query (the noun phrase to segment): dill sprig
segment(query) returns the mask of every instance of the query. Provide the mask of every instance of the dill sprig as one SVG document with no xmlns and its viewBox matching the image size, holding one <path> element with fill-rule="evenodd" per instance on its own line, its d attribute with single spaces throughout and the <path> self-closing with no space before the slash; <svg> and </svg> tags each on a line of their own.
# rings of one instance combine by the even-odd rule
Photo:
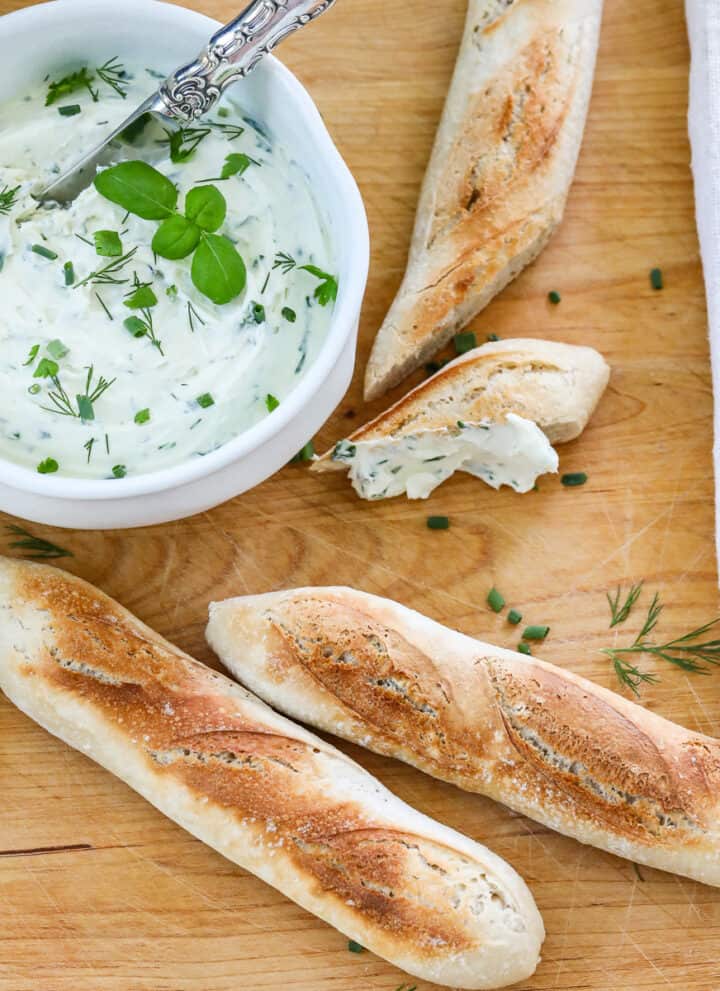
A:
<svg viewBox="0 0 720 991">
<path fill-rule="evenodd" d="M 219 121 L 209 120 L 208 119 L 207 124 L 209 127 L 213 127 L 221 131 L 227 138 L 230 141 L 237 139 L 244 133 L 245 128 L 241 126 Z"/>
<path fill-rule="evenodd" d="M 171 161 L 176 164 L 184 163 L 191 158 L 199 145 L 211 132 L 209 127 L 194 128 L 190 127 L 181 127 L 177 130 L 165 129 L 166 138 L 160 139 L 159 144 L 168 144 Z"/>
<path fill-rule="evenodd" d="M 273 270 L 280 268 L 284 274 L 287 274 L 297 266 L 297 262 L 292 256 L 285 252 L 278 252 L 275 257 L 273 265 Z"/>
<path fill-rule="evenodd" d="M 704 639 L 707 633 L 720 622 L 719 617 L 680 636 L 658 643 L 649 642 L 648 638 L 657 625 L 664 607 L 656 591 L 649 606 L 640 631 L 629 646 L 606 648 L 601 651 L 611 659 L 616 674 L 621 683 L 638 695 L 640 685 L 644 683 L 655 683 L 659 680 L 657 676 L 643 671 L 633 663 L 634 656 L 645 654 L 661 659 L 687 672 L 706 675 L 710 673 L 710 666 L 720 665 L 720 639 Z M 621 594 L 620 588 L 614 598 L 608 596 L 612 616 L 611 627 L 627 619 L 638 599 L 642 588 L 642 583 L 631 586 L 631 591 L 620 606 Z"/>
<path fill-rule="evenodd" d="M 320 305 L 325 306 L 337 299 L 338 289 L 338 281 L 336 277 L 312 264 L 298 265 L 297 261 L 289 254 L 285 252 L 278 252 L 275 257 L 273 265 L 273 270 L 280 268 L 286 275 L 294 269 L 307 272 L 320 281 L 314 292 L 314 297 Z"/>
<path fill-rule="evenodd" d="M 99 79 L 112 89 L 120 96 L 125 99 L 127 95 L 127 73 L 125 68 L 116 56 L 114 56 L 106 61 L 103 65 L 96 69 L 96 73 Z"/>
<path fill-rule="evenodd" d="M 56 390 L 48 392 L 48 397 L 53 406 L 41 406 L 43 410 L 50 412 L 81 419 L 86 422 L 94 420 L 94 404 L 114 383 L 117 379 L 107 380 L 101 374 L 93 387 L 94 366 L 87 366 L 86 388 L 84 393 L 76 395 L 76 405 L 74 405 L 56 374 L 51 378 Z"/>
<path fill-rule="evenodd" d="M 618 587 L 614 596 L 607 592 L 607 598 L 611 612 L 611 617 L 610 628 L 626 621 L 642 590 L 643 581 L 632 585 L 628 594 L 621 604 L 621 586 Z"/>
<path fill-rule="evenodd" d="M 34 536 L 31 532 L 15 524 L 11 524 L 4 527 L 8 533 L 18 538 L 7 543 L 9 547 L 23 552 L 22 557 L 47 560 L 74 556 L 72 552 L 42 538 Z"/>
<path fill-rule="evenodd" d="M 76 283 L 73 287 L 75 289 L 88 284 L 99 285 L 111 284 L 118 285 L 127 283 L 127 279 L 118 277 L 133 257 L 137 251 L 137 245 L 121 256 L 112 259 L 103 267 L 92 272 L 81 281 Z"/>
<path fill-rule="evenodd" d="M 198 321 L 203 326 L 207 325 L 195 308 L 190 300 L 187 301 L 187 313 L 190 329 L 193 334 L 195 331 L 195 321 Z"/>
<path fill-rule="evenodd" d="M 0 192 L 0 214 L 7 214 L 15 204 L 16 197 L 21 187 L 19 185 L 12 188 L 6 185 L 5 184 Z"/>
</svg>

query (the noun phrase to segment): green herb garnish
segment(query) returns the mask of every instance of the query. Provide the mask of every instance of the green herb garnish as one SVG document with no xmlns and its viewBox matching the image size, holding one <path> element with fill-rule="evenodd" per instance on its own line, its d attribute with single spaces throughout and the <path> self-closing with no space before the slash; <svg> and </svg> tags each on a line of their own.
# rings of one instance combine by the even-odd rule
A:
<svg viewBox="0 0 720 991">
<path fill-rule="evenodd" d="M 150 409 L 148 408 L 144 408 L 136 413 L 134 417 L 134 422 L 139 425 L 145 424 L 150 420 L 151 416 Z"/>
<path fill-rule="evenodd" d="M 345 439 L 344 439 L 337 442 L 331 456 L 333 460 L 337 460 L 341 461 L 346 460 L 350 460 L 355 457 L 357 450 L 356 445 Z"/>
<path fill-rule="evenodd" d="M 296 268 L 300 271 L 308 272 L 321 282 L 314 291 L 314 297 L 320 305 L 325 306 L 330 302 L 334 302 L 337 298 L 338 288 L 338 281 L 336 277 L 311 264 L 298 266 L 296 261 L 289 253 L 281 252 L 276 255 L 273 265 L 273 270 L 280 268 L 286 276 L 290 271 Z"/>
<path fill-rule="evenodd" d="M 38 364 L 33 374 L 33 378 L 52 378 L 58 374 L 59 368 L 58 363 L 50 358 L 43 357 Z"/>
<path fill-rule="evenodd" d="M 10 534 L 19 538 L 8 542 L 8 547 L 23 551 L 22 556 L 31 559 L 55 559 L 74 556 L 72 552 L 42 538 L 37 537 L 18 525 L 11 524 L 4 527 Z"/>
<path fill-rule="evenodd" d="M 450 519 L 446 516 L 430 516 L 426 518 L 426 525 L 428 529 L 435 530 L 448 530 L 450 527 Z"/>
<path fill-rule="evenodd" d="M 532 656 L 532 652 L 531 648 L 527 643 L 521 642 L 518 646 L 518 651 L 523 654 Z"/>
<path fill-rule="evenodd" d="M 127 471 L 126 466 L 119 464 L 112 467 L 112 473 L 113 477 L 117 479 L 125 477 L 127 475 Z"/>
<path fill-rule="evenodd" d="M 549 633 L 550 627 L 546 625 L 530 625 L 524 629 L 522 636 L 524 640 L 533 640 L 537 641 L 545 639 Z"/>
<path fill-rule="evenodd" d="M 453 341 L 456 353 L 461 355 L 477 347 L 477 341 L 475 333 L 471 331 L 467 331 L 454 336 Z"/>
<path fill-rule="evenodd" d="M 284 319 L 291 323 L 295 323 L 297 318 L 295 310 L 290 307 L 286 306 L 281 309 L 281 314 Z"/>
<path fill-rule="evenodd" d="M 266 318 L 265 308 L 262 303 L 252 302 L 251 306 L 251 310 L 254 321 L 258 324 L 264 322 Z"/>
<path fill-rule="evenodd" d="M 548 294 L 548 299 L 550 303 L 556 305 L 560 303 L 562 298 L 559 292 L 555 291 L 556 290 L 551 290 Z"/>
<path fill-rule="evenodd" d="M 508 622 L 515 625 L 519 624 L 522 619 L 522 614 L 518 611 L 514 609 L 510 609 L 508 613 L 507 618 Z"/>
<path fill-rule="evenodd" d="M 19 185 L 12 188 L 4 185 L 0 192 L 0 214 L 7 214 L 14 207 L 17 195 L 21 188 Z"/>
<path fill-rule="evenodd" d="M 64 263 L 63 267 L 65 286 L 72 286 L 75 280 L 75 275 L 73 263 L 72 261 L 68 261 Z"/>
<path fill-rule="evenodd" d="M 119 233 L 111 230 L 100 230 L 93 233 L 94 242 L 96 253 L 101 256 L 110 257 L 119 257 L 123 255 L 122 244 Z"/>
<path fill-rule="evenodd" d="M 92 87 L 93 76 L 86 67 L 82 68 L 63 77 L 59 80 L 50 83 L 46 97 L 45 106 L 50 106 L 62 98 L 81 89 L 87 89 L 94 101 L 98 100 L 98 94 Z"/>
<path fill-rule="evenodd" d="M 112 57 L 96 70 L 97 75 L 100 80 L 115 91 L 118 95 L 125 99 L 127 92 L 125 81 L 127 76 L 126 70 L 116 57 Z"/>
<path fill-rule="evenodd" d="M 191 159 L 199 145 L 211 132 L 209 127 L 196 128 L 190 127 L 182 127 L 174 131 L 165 129 L 166 138 L 162 139 L 161 143 L 168 144 L 171 161 L 176 164 L 181 164 Z"/>
<path fill-rule="evenodd" d="M 660 268 L 654 268 L 649 272 L 650 283 L 653 290 L 662 290 L 664 286 L 663 277 L 662 272 Z"/>
<path fill-rule="evenodd" d="M 280 403 L 278 399 L 272 394 L 267 394 L 265 400 L 265 404 L 268 412 L 272 412 L 279 407 Z"/>
<path fill-rule="evenodd" d="M 584 485 L 588 479 L 586 472 L 576 472 L 574 473 L 566 473 L 561 476 L 561 485 L 568 487 L 576 487 Z"/>
<path fill-rule="evenodd" d="M 614 596 L 608 593 L 606 597 L 611 611 L 611 616 L 610 629 L 626 621 L 633 607 L 636 603 L 641 593 L 643 586 L 643 581 L 631 585 L 630 590 L 621 604 L 621 586 L 618 587 Z"/>
<path fill-rule="evenodd" d="M 193 334 L 195 331 L 195 322 L 196 320 L 203 326 L 207 325 L 197 311 L 192 302 L 188 300 L 187 305 L 187 313 L 190 330 Z"/>
<path fill-rule="evenodd" d="M 215 401 L 211 393 L 207 392 L 197 397 L 196 401 L 199 406 L 204 409 L 208 408 L 214 405 Z"/>
<path fill-rule="evenodd" d="M 227 179 L 236 175 L 241 177 L 251 164 L 260 166 L 260 162 L 244 153 L 231 153 L 226 158 L 221 171 L 220 179 Z"/>
<path fill-rule="evenodd" d="M 48 352 L 53 359 L 60 360 L 66 356 L 69 352 L 69 348 L 64 345 L 59 339 L 54 339 L 48 343 L 46 348 Z"/>
<path fill-rule="evenodd" d="M 75 407 L 56 374 L 51 377 L 56 391 L 49 391 L 48 396 L 53 405 L 52 407 L 40 407 L 46 411 L 89 421 L 94 420 L 94 404 L 114 383 L 116 379 L 108 380 L 101 375 L 93 386 L 94 366 L 87 366 L 86 388 L 84 394 L 76 394 L 76 403 Z"/>
<path fill-rule="evenodd" d="M 41 474 L 48 474 L 57 472 L 59 468 L 58 462 L 54 459 L 50 457 L 47 457 L 37 465 L 37 472 Z"/>
<path fill-rule="evenodd" d="M 493 586 L 487 596 L 487 603 L 494 612 L 498 613 L 505 607 L 505 599 L 497 589 Z"/>
<path fill-rule="evenodd" d="M 58 258 L 58 254 L 50 249 L 40 244 L 33 244 L 30 249 L 35 253 L 49 260 L 55 260 Z"/>
<path fill-rule="evenodd" d="M 365 948 L 360 944 L 352 940 L 348 940 L 348 951 L 357 954 L 365 952 Z"/>
<path fill-rule="evenodd" d="M 501 339 L 496 333 L 492 333 L 487 335 L 487 342 L 497 342 L 501 340 Z"/>
<path fill-rule="evenodd" d="M 308 462 L 312 461 L 315 455 L 315 450 L 313 441 L 311 440 L 306 443 L 296 455 L 292 458 L 290 463 L 295 463 Z"/>
<path fill-rule="evenodd" d="M 57 112 L 62 116 L 67 117 L 71 117 L 80 114 L 82 107 L 78 104 L 72 104 L 59 107 Z"/>
<path fill-rule="evenodd" d="M 23 364 L 24 368 L 32 364 L 37 356 L 39 352 L 40 348 L 40 344 L 34 344 L 30 349 L 27 360 Z"/>
<path fill-rule="evenodd" d="M 128 280 L 119 276 L 134 256 L 137 251 L 137 247 L 135 247 L 119 257 L 113 259 L 100 269 L 93 271 L 81 281 L 76 283 L 72 288 L 76 289 L 88 284 L 99 285 L 111 284 L 116 285 L 125 284 Z"/>
</svg>

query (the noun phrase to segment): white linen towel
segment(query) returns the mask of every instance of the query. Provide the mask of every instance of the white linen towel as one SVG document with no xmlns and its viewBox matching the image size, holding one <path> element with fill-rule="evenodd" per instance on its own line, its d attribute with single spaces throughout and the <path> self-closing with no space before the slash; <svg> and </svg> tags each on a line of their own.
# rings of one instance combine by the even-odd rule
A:
<svg viewBox="0 0 720 991">
<path fill-rule="evenodd" d="M 691 143 L 697 223 L 706 289 L 713 384 L 715 400 L 714 437 L 716 547 L 720 562 L 720 0 L 686 0 L 686 12 L 691 53 L 688 125 Z"/>
</svg>

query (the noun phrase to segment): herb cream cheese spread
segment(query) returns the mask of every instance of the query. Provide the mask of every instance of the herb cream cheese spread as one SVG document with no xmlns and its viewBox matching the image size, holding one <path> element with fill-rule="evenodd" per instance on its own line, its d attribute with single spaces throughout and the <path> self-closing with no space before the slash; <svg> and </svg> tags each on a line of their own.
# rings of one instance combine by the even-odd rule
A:
<svg viewBox="0 0 720 991">
<path fill-rule="evenodd" d="M 264 125 L 248 118 L 230 100 L 220 104 L 208 119 L 173 134 L 151 123 L 143 134 L 129 135 L 120 159 L 141 159 L 178 201 L 163 220 L 145 220 L 140 206 L 127 209 L 92 185 L 67 207 L 37 205 L 31 196 L 118 123 L 158 85 L 153 72 L 143 69 L 128 71 L 113 59 L 98 69 L 83 68 L 0 106 L 0 395 L 0 457 L 43 473 L 105 480 L 155 471 L 208 454 L 268 415 L 282 403 L 314 360 L 327 333 L 337 289 L 328 235 L 305 173 Z M 234 260 L 234 284 L 217 284 L 224 272 L 218 246 Z M 159 222 L 165 231 L 162 255 L 152 249 Z M 190 234 L 198 245 L 189 254 L 178 240 Z"/>
</svg>

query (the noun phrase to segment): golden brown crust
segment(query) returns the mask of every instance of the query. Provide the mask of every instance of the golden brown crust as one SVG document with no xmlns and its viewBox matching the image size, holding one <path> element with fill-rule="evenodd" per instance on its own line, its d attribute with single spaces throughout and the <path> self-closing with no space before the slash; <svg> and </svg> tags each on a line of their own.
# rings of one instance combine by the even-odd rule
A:
<svg viewBox="0 0 720 991">
<path fill-rule="evenodd" d="M 430 979 L 456 975 L 454 962 L 485 953 L 485 938 L 464 897 L 453 903 L 450 894 L 469 872 L 480 885 L 496 885 L 503 910 L 527 933 L 516 895 L 491 879 L 496 859 L 491 853 L 480 868 L 473 855 L 483 849 L 410 810 L 340 752 L 279 716 L 224 677 L 183 654 L 87 583 L 46 567 L 12 563 L 0 558 L 0 688 L 42 723 L 112 768 L 162 809 L 216 846 L 385 956 Z M 207 822 L 203 835 L 203 817 L 220 813 L 223 825 L 218 836 Z M 502 981 L 485 985 L 465 960 L 470 987 L 499 986 Z M 529 974 L 533 968 L 526 953 L 520 969 Z"/>
<path fill-rule="evenodd" d="M 720 741 L 682 729 L 608 691 L 537 660 L 469 640 L 388 601 L 349 589 L 301 589 L 219 604 L 212 609 L 209 638 L 231 670 L 258 693 L 284 710 L 385 754 L 400 757 L 439 778 L 495 798 L 563 832 L 641 861 L 720 884 Z M 233 643 L 243 636 L 255 637 L 256 649 L 238 648 L 245 665 L 236 664 Z"/>
</svg>

